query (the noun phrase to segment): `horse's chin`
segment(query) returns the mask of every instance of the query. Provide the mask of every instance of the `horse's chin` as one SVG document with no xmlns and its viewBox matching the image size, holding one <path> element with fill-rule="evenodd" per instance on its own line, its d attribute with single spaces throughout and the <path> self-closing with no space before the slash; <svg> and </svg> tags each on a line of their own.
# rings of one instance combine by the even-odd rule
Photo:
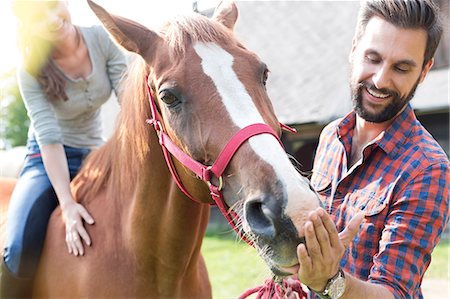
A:
<svg viewBox="0 0 450 299">
<path fill-rule="evenodd" d="M 289 266 L 288 267 L 279 265 L 277 266 L 273 266 L 271 269 L 271 270 L 275 276 L 279 277 L 283 277 L 290 276 L 294 274 L 297 274 L 300 268 L 300 266 L 297 262 L 297 264 Z"/>
<path fill-rule="evenodd" d="M 282 277 L 289 276 L 298 273 L 300 267 L 297 255 L 297 245 L 305 242 L 303 237 L 290 236 L 290 238 L 285 238 L 276 240 L 276 242 L 265 243 L 260 240 L 255 242 L 256 246 L 261 249 L 260 252 L 265 252 L 261 256 L 271 271 L 275 276 Z"/>
</svg>

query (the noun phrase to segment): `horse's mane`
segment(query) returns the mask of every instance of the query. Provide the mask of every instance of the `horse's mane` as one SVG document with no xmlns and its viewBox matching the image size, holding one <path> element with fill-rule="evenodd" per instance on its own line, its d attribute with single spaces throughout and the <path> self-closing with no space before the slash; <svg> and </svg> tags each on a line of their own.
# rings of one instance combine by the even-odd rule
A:
<svg viewBox="0 0 450 299">
<path fill-rule="evenodd" d="M 114 132 L 106 144 L 89 155 L 79 173 L 73 181 L 73 185 L 76 192 L 75 198 L 87 201 L 105 187 L 108 195 L 115 197 L 128 195 L 133 189 L 133 182 L 136 182 L 146 155 L 150 152 L 149 141 L 152 128 L 144 122 L 151 115 L 145 87 L 145 79 L 146 69 L 145 63 L 138 55 L 130 66 L 121 84 L 121 90 L 118 96 L 120 104 L 120 110 Z"/>
<path fill-rule="evenodd" d="M 108 198 L 124 198 L 132 196 L 134 191 L 134 183 L 138 181 L 145 159 L 150 151 L 150 134 L 154 134 L 153 129 L 144 121 L 151 116 L 149 102 L 147 96 L 145 75 L 152 71 L 152 68 L 147 66 L 142 57 L 138 56 L 129 67 L 121 85 L 121 91 L 119 95 L 121 111 L 118 116 L 115 131 L 106 144 L 89 155 L 79 173 L 72 183 L 75 197 L 79 200 L 85 202 L 95 198 L 100 191 L 106 191 Z M 231 32 L 221 25 L 203 16 L 197 14 L 188 16 L 180 16 L 165 24 L 159 32 L 164 39 L 169 48 L 171 59 L 175 60 L 184 56 L 186 47 L 190 44 L 198 41 L 205 42 L 217 42 L 223 44 L 236 43 Z"/>
</svg>

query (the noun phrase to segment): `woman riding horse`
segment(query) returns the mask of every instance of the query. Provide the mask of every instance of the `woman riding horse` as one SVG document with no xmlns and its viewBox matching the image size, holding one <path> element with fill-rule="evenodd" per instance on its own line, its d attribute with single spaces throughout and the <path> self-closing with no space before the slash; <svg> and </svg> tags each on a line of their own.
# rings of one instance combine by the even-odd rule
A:
<svg viewBox="0 0 450 299">
<path fill-rule="evenodd" d="M 101 26 L 85 27 L 77 27 L 72 24 L 66 1 L 31 1 L 15 0 L 12 5 L 19 22 L 19 43 L 24 64 L 18 69 L 18 81 L 21 94 L 31 121 L 27 144 L 27 156 L 9 204 L 6 242 L 3 253 L 0 298 L 31 297 L 31 287 L 38 264 L 47 229 L 47 224 L 51 214 L 58 205 L 61 209 L 66 229 L 65 234 L 57 236 L 66 241 L 68 252 L 76 256 L 84 254 L 83 242 L 89 246 L 91 241 L 83 223 L 93 224 L 94 220 L 83 205 L 74 200 L 70 188 L 70 181 L 77 173 L 83 160 L 91 150 L 105 143 L 102 137 L 100 107 L 109 97 L 113 89 L 118 91 L 119 83 L 126 66 L 124 53 L 114 44 Z"/>
<path fill-rule="evenodd" d="M 52 215 L 33 293 L 36 297 L 102 297 L 211 298 L 211 288 L 200 248 L 208 221 L 210 204 L 218 203 L 231 222 L 258 249 L 274 274 L 287 275 L 297 264 L 296 247 L 302 239 L 304 222 L 309 212 L 319 206 L 318 198 L 310 188 L 308 180 L 300 176 L 288 158 L 279 140 L 280 127 L 266 90 L 268 68 L 255 54 L 244 47 L 232 33 L 238 12 L 234 3 L 225 2 L 217 8 L 212 20 L 200 15 L 180 17 L 168 23 L 159 31 L 153 31 L 131 20 L 112 15 L 89 0 L 91 7 L 119 44 L 140 56 L 135 66 L 130 69 L 124 87 L 120 114 L 116 131 L 106 145 L 91 154 L 72 184 L 74 197 L 85 206 L 96 220 L 95 225 L 86 227 L 94 242 L 81 260 L 63 251 L 64 243 L 58 236 L 65 235 L 59 208 Z"/>
</svg>

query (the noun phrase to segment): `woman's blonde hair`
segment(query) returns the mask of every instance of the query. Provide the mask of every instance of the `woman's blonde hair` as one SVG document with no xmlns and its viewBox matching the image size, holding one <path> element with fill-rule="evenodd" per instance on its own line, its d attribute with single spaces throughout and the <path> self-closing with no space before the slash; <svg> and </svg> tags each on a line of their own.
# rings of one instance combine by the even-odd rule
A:
<svg viewBox="0 0 450 299">
<path fill-rule="evenodd" d="M 41 86 L 43 91 L 50 101 L 62 100 L 66 101 L 68 98 L 65 91 L 66 83 L 63 73 L 56 65 L 51 56 L 54 46 L 51 42 L 33 34 L 31 30 L 35 20 L 39 19 L 38 12 L 43 8 L 38 6 L 48 5 L 53 2 L 58 1 L 13 0 L 12 5 L 13 12 L 18 19 L 17 38 L 18 47 L 21 53 L 23 63 L 25 70 L 34 76 Z M 76 31 L 78 43 L 81 41 L 81 34 L 80 29 L 76 27 Z"/>
</svg>

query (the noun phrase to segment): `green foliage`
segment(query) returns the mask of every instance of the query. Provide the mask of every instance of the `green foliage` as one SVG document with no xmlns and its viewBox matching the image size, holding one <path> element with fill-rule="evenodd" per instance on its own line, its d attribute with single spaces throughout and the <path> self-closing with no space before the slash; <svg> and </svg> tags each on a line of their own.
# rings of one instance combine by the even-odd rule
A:
<svg viewBox="0 0 450 299">
<path fill-rule="evenodd" d="M 20 94 L 15 74 L 15 70 L 11 71 L 0 75 L 0 149 L 2 149 L 26 144 L 27 134 L 29 123 L 27 113 Z"/>
</svg>

